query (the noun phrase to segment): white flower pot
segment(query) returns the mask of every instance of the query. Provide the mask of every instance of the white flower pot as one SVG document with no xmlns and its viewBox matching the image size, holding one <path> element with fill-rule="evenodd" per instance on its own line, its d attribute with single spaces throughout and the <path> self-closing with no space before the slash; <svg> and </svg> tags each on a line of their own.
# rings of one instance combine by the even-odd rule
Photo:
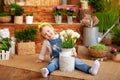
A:
<svg viewBox="0 0 120 80">
<path fill-rule="evenodd" d="M 0 53 L 0 60 L 9 60 L 10 55 L 10 51 L 6 51 L 5 53 L 5 50 L 2 50 L 2 53 Z"/>
<path fill-rule="evenodd" d="M 32 24 L 33 22 L 33 16 L 26 16 L 26 24 Z"/>
<path fill-rule="evenodd" d="M 62 22 L 62 16 L 55 16 L 55 21 L 57 24 L 61 24 Z"/>
<path fill-rule="evenodd" d="M 1 29 L 0 32 L 0 36 L 3 38 L 9 38 L 10 36 L 10 32 L 8 28 L 3 28 L 5 29 Z"/>
<path fill-rule="evenodd" d="M 70 72 L 74 71 L 75 67 L 75 59 L 76 58 L 72 57 L 72 48 L 70 49 L 62 49 L 62 53 L 61 51 L 59 59 L 60 70 L 64 72 Z"/>
<path fill-rule="evenodd" d="M 67 16 L 68 24 L 72 24 L 73 22 L 73 17 L 71 16 Z"/>
</svg>

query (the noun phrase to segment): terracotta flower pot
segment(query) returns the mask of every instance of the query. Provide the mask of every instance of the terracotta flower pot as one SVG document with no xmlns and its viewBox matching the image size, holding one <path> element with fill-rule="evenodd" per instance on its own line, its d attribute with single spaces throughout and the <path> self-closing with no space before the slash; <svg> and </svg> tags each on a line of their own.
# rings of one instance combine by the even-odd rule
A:
<svg viewBox="0 0 120 80">
<path fill-rule="evenodd" d="M 116 54 L 118 55 L 112 55 L 112 60 L 116 61 L 120 61 L 120 54 Z"/>
</svg>

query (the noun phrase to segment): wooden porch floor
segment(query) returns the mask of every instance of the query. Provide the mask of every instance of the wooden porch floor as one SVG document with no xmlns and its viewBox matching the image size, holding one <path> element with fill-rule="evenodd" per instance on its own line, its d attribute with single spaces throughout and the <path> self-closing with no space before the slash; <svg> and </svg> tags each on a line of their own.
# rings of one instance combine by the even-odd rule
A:
<svg viewBox="0 0 120 80">
<path fill-rule="evenodd" d="M 43 78 L 42 77 L 39 71 L 40 69 L 41 68 L 45 66 L 48 62 L 49 58 L 47 56 L 47 60 L 45 62 L 41 63 L 35 63 L 36 58 L 37 60 L 38 54 L 34 54 L 36 55 L 22 55 L 24 56 L 15 55 L 10 57 L 10 60 L 6 61 L 0 61 L 0 80 L 47 80 Z M 76 70 L 75 71 L 71 73 L 72 72 L 68 73 L 62 72 L 58 70 L 54 72 L 49 76 L 49 80 L 120 80 L 120 64 L 119 62 L 115 62 L 110 60 L 107 60 L 99 63 L 101 63 L 101 66 L 98 74 L 99 75 L 93 76 L 89 74 L 87 74 L 83 72 Z M 93 61 L 85 58 L 83 57 L 85 56 L 81 57 L 82 59 L 84 62 L 90 65 L 94 64 L 93 63 Z M 83 47 L 79 48 L 83 50 L 83 52 L 81 50 L 80 52 L 84 53 L 85 53 L 85 48 L 81 48 Z M 80 55 L 81 56 L 81 54 L 79 53 Z"/>
<path fill-rule="evenodd" d="M 44 78 L 42 78 L 41 74 L 39 72 L 35 72 L 28 70 L 22 69 L 18 68 L 20 69 L 12 67 L 11 67 L 0 65 L 0 80 L 44 80 Z"/>
</svg>

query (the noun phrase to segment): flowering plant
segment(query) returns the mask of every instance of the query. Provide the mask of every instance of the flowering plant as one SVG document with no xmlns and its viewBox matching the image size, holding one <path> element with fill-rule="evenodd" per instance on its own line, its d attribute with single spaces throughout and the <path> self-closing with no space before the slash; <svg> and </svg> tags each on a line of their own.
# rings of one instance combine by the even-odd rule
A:
<svg viewBox="0 0 120 80">
<path fill-rule="evenodd" d="M 114 46 L 111 50 L 111 54 L 115 55 L 120 54 L 120 47 L 116 48 Z"/>
<path fill-rule="evenodd" d="M 73 16 L 75 13 L 75 8 L 68 8 L 70 7 L 66 8 L 66 12 L 67 16 Z"/>
<path fill-rule="evenodd" d="M 53 12 L 55 16 L 60 15 L 58 16 L 62 16 L 63 12 L 63 8 L 60 7 L 60 6 L 56 6 L 53 8 Z"/>
<path fill-rule="evenodd" d="M 80 36 L 80 34 L 76 32 L 75 32 L 72 30 L 65 30 L 61 32 L 60 33 L 60 37 L 62 41 L 61 46 L 61 48 L 73 48 L 75 45 L 76 41 Z"/>
</svg>

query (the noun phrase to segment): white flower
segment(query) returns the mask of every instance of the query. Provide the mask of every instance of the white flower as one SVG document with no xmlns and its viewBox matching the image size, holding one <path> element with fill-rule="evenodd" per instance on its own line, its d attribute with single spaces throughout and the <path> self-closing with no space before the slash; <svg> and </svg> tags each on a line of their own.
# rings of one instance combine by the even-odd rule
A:
<svg viewBox="0 0 120 80">
<path fill-rule="evenodd" d="M 64 42 L 64 38 L 65 37 L 61 36 L 60 37 L 62 41 L 63 42 Z"/>
<path fill-rule="evenodd" d="M 74 34 L 76 38 L 79 38 L 80 36 L 80 34 L 76 32 Z"/>
<path fill-rule="evenodd" d="M 60 36 L 63 36 L 65 34 L 65 30 L 61 32 L 60 31 Z"/>
<path fill-rule="evenodd" d="M 73 33 L 73 30 L 66 30 L 66 33 L 70 35 L 71 34 Z"/>
<path fill-rule="evenodd" d="M 64 48 L 70 48 L 74 47 L 75 44 L 77 40 L 80 36 L 80 34 L 74 31 L 69 29 L 70 30 L 65 30 L 61 32 L 60 33 L 60 37 L 62 41 L 61 47 Z"/>
</svg>

